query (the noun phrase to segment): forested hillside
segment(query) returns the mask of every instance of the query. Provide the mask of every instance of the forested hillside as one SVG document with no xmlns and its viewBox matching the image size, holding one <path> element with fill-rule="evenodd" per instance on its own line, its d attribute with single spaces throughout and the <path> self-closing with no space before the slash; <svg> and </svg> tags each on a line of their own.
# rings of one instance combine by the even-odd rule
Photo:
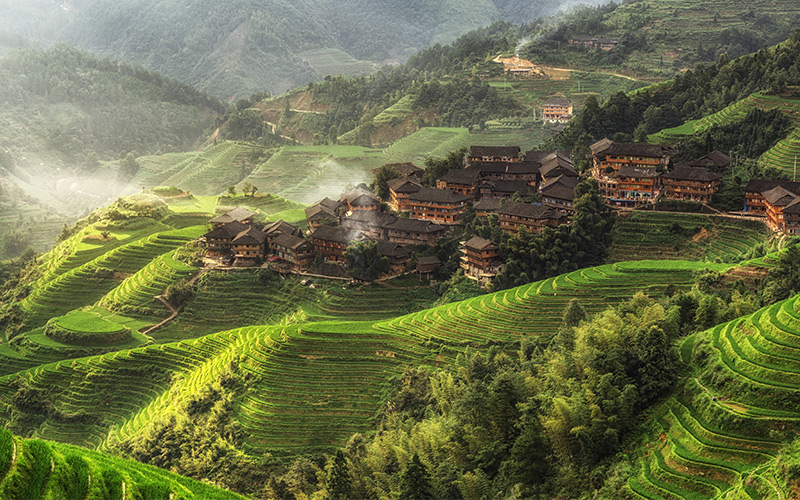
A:
<svg viewBox="0 0 800 500">
<path fill-rule="evenodd" d="M 575 3 L 571 0 L 475 0 L 456 2 L 443 0 L 406 2 L 353 0 L 348 1 L 296 2 L 239 0 L 224 2 L 177 0 L 150 0 L 139 2 L 117 2 L 109 0 L 66 1 L 61 3 L 42 1 L 20 3 L 12 0 L 3 0 L 0 4 L 4 14 L 0 22 L 0 30 L 16 33 L 43 43 L 63 42 L 132 63 L 136 63 L 191 84 L 220 98 L 232 99 L 260 91 L 276 93 L 320 79 L 327 74 L 359 75 L 373 72 L 377 64 L 398 63 L 432 43 L 447 43 L 467 31 L 500 19 L 526 23 L 538 16 L 553 14 L 563 7 Z"/>
<path fill-rule="evenodd" d="M 29 48 L 12 51 L 0 59 L 0 118 L 4 131 L 0 140 L 0 205 L 3 209 L 0 256 L 16 255 L 30 245 L 39 250 L 47 249 L 66 217 L 74 217 L 119 195 L 139 169 L 134 157 L 144 154 L 191 150 L 199 146 L 202 136 L 210 131 L 215 119 L 223 110 L 221 104 L 186 85 L 139 68 L 108 60 L 101 60 L 72 48 L 59 46 L 47 51 Z M 8 231 L 18 231 L 22 239 L 8 244 Z"/>
</svg>

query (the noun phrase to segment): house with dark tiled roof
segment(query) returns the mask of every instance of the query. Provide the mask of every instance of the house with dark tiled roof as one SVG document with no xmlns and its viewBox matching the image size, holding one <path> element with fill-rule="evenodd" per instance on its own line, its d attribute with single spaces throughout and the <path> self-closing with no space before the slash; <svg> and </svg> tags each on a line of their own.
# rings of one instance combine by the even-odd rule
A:
<svg viewBox="0 0 800 500">
<path fill-rule="evenodd" d="M 305 209 L 306 218 L 309 228 L 312 230 L 321 225 L 325 225 L 338 224 L 339 214 L 342 209 L 342 203 L 330 199 L 326 197 Z"/>
<path fill-rule="evenodd" d="M 420 279 L 425 279 L 429 280 L 432 278 L 435 271 L 441 264 L 441 262 L 437 256 L 422 256 L 417 259 L 416 269 Z"/>
<path fill-rule="evenodd" d="M 351 214 L 343 217 L 340 224 L 342 228 L 353 230 L 360 231 L 365 238 L 379 240 L 388 239 L 387 226 L 398 219 L 398 217 L 389 213 L 370 211 L 356 211 Z"/>
<path fill-rule="evenodd" d="M 744 211 L 752 215 L 766 215 L 766 206 L 765 193 L 774 188 L 779 186 L 794 194 L 800 194 L 800 182 L 775 180 L 751 179 L 744 189 L 745 199 L 745 204 Z"/>
<path fill-rule="evenodd" d="M 542 104 L 542 117 L 544 122 L 555 123 L 566 123 L 572 118 L 573 112 L 573 104 L 570 100 L 563 97 L 550 97 Z"/>
<path fill-rule="evenodd" d="M 577 171 L 574 167 L 570 157 L 559 152 L 554 152 L 546 156 L 542 157 L 539 161 L 541 165 L 539 171 L 543 184 L 559 176 L 573 177 L 577 178 L 579 175 Z"/>
<path fill-rule="evenodd" d="M 397 211 L 406 211 L 409 209 L 408 200 L 409 196 L 420 190 L 423 186 L 417 177 L 404 175 L 386 182 L 390 193 L 390 199 L 389 204 L 391 208 Z"/>
<path fill-rule="evenodd" d="M 204 235 L 206 242 L 208 255 L 214 257 L 218 257 L 231 254 L 232 250 L 232 243 L 235 237 L 250 227 L 246 224 L 237 221 L 233 221 L 216 227 Z"/>
<path fill-rule="evenodd" d="M 666 168 L 673 152 L 670 148 L 643 143 L 616 143 L 606 138 L 591 145 L 592 174 L 598 183 L 600 194 L 612 205 L 627 207 L 632 207 L 642 203 L 650 203 L 657 198 L 660 185 L 660 172 Z"/>
<path fill-rule="evenodd" d="M 781 186 L 777 186 L 763 193 L 765 204 L 767 225 L 774 231 L 791 235 L 795 235 L 800 234 L 800 195 L 796 194 Z"/>
<path fill-rule="evenodd" d="M 238 222 L 249 225 L 253 223 L 254 212 L 241 207 L 237 207 L 221 215 L 208 221 L 212 224 L 212 228 L 215 229 L 232 222 Z"/>
<path fill-rule="evenodd" d="M 380 254 L 390 259 L 390 273 L 396 273 L 404 271 L 411 259 L 412 253 L 413 253 L 411 249 L 398 243 L 394 243 L 383 240 L 377 242 L 377 247 Z"/>
<path fill-rule="evenodd" d="M 319 255 L 326 261 L 345 263 L 344 252 L 351 243 L 363 239 L 362 235 L 359 231 L 339 227 L 319 226 L 311 234 L 309 238 L 313 246 L 315 255 Z"/>
<path fill-rule="evenodd" d="M 234 237 L 231 243 L 231 250 L 235 258 L 234 263 L 235 266 L 249 266 L 258 264 L 266 253 L 266 243 L 267 235 L 262 231 L 253 227 L 249 227 L 242 231 Z"/>
<path fill-rule="evenodd" d="M 496 275 L 503 271 L 505 266 L 500 259 L 501 254 L 499 245 L 491 241 L 478 236 L 474 236 L 462 244 L 460 250 L 462 254 L 461 259 L 461 266 L 466 276 L 475 280 L 483 287 L 492 281 Z"/>
<path fill-rule="evenodd" d="M 541 201 L 543 205 L 552 207 L 572 213 L 573 211 L 574 191 L 580 180 L 576 177 L 561 175 L 545 183 L 540 187 Z"/>
<path fill-rule="evenodd" d="M 409 215 L 410 219 L 426 220 L 447 225 L 455 225 L 460 223 L 462 215 L 466 209 L 470 197 L 461 194 L 451 190 L 438 189 L 423 187 L 418 191 L 409 196 Z"/>
<path fill-rule="evenodd" d="M 517 162 L 522 160 L 519 146 L 471 146 L 465 158 L 465 163 L 468 166 L 474 162 Z"/>
<path fill-rule="evenodd" d="M 286 263 L 296 270 L 306 269 L 314 259 L 314 248 L 311 242 L 293 234 L 284 233 L 277 236 L 271 241 L 271 247 L 273 255 Z"/>
<path fill-rule="evenodd" d="M 450 190 L 461 194 L 470 198 L 474 198 L 476 188 L 482 177 L 480 171 L 471 167 L 461 169 L 454 169 L 449 171 L 437 180 L 436 184 L 436 188 L 442 190 Z"/>
<path fill-rule="evenodd" d="M 662 175 L 663 188 L 662 192 L 665 197 L 671 199 L 709 203 L 713 195 L 719 191 L 722 181 L 722 174 L 711 172 L 706 168 L 701 166 L 691 166 L 685 163 L 678 163 L 673 170 Z"/>
<path fill-rule="evenodd" d="M 405 245 L 433 245 L 447 232 L 447 227 L 428 221 L 398 218 L 398 219 L 386 227 L 389 242 Z"/>
<path fill-rule="evenodd" d="M 528 182 L 532 186 L 536 186 L 539 181 L 540 162 L 534 161 L 526 160 L 516 162 L 474 162 L 468 169 L 478 170 L 480 179 L 509 180 L 520 180 Z"/>
<path fill-rule="evenodd" d="M 716 150 L 704 156 L 695 160 L 688 162 L 688 165 L 692 167 L 704 167 L 713 172 L 719 173 L 723 172 L 730 167 L 732 160 L 729 156 L 717 150 Z"/>
<path fill-rule="evenodd" d="M 516 193 L 523 198 L 536 190 L 525 181 L 509 180 L 497 180 L 489 179 L 481 182 L 477 188 L 477 196 L 480 200 L 486 197 L 500 199 L 511 199 Z"/>
<path fill-rule="evenodd" d="M 540 233 L 544 227 L 556 227 L 559 225 L 568 223 L 568 217 L 566 213 L 548 206 L 507 201 L 497 210 L 501 229 L 509 232 L 515 234 L 523 229 L 531 233 Z"/>
<path fill-rule="evenodd" d="M 473 208 L 475 211 L 476 217 L 482 218 L 486 218 L 490 213 L 496 213 L 500 207 L 502 202 L 500 198 L 494 198 L 484 197 L 478 201 L 473 204 Z"/>
<path fill-rule="evenodd" d="M 406 176 L 415 177 L 419 180 L 422 176 L 424 170 L 411 162 L 405 162 L 401 163 L 392 163 L 383 165 L 381 168 L 385 167 L 394 169 L 397 173 L 398 176 Z M 371 170 L 373 175 L 378 175 L 380 168 Z"/>
<path fill-rule="evenodd" d="M 379 197 L 370 191 L 361 187 L 355 187 L 344 192 L 340 198 L 340 203 L 347 206 L 347 212 L 353 212 L 359 210 L 366 210 L 379 211 L 381 208 L 381 201 Z"/>
</svg>

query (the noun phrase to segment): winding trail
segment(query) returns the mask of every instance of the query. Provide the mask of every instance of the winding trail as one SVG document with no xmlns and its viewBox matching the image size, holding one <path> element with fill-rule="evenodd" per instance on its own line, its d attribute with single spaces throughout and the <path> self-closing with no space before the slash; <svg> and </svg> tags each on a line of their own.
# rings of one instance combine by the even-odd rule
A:
<svg viewBox="0 0 800 500">
<path fill-rule="evenodd" d="M 154 300 L 161 302 L 170 313 L 169 316 L 157 324 L 150 327 L 144 330 L 140 330 L 140 334 L 149 335 L 154 332 L 170 323 L 178 316 L 179 312 L 166 298 L 163 294 L 159 295 L 154 296 Z M 204 268 L 198 271 L 187 283 L 189 286 L 193 286 L 208 270 Z"/>
</svg>

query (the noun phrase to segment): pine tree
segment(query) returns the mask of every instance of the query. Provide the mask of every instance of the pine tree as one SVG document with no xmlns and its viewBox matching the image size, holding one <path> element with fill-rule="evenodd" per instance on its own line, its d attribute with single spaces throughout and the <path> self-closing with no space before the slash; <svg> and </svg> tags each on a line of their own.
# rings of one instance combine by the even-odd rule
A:
<svg viewBox="0 0 800 500">
<path fill-rule="evenodd" d="M 402 475 L 401 481 L 400 500 L 423 500 L 432 498 L 430 482 L 427 471 L 424 465 L 421 461 L 417 453 L 415 453 L 410 463 Z"/>
<path fill-rule="evenodd" d="M 351 485 L 351 481 L 349 469 L 346 458 L 340 449 L 336 454 L 329 473 L 328 478 L 327 491 L 328 493 L 327 500 L 348 500 L 350 497 Z"/>
</svg>

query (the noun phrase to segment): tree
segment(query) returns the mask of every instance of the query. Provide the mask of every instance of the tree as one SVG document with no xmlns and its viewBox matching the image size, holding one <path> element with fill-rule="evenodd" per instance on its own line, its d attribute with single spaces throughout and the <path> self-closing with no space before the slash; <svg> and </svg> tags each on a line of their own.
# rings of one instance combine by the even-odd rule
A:
<svg viewBox="0 0 800 500">
<path fill-rule="evenodd" d="M 388 200 L 390 193 L 387 184 L 388 181 L 398 177 L 397 169 L 389 165 L 384 165 L 375 173 L 374 177 L 372 189 L 382 200 Z"/>
<path fill-rule="evenodd" d="M 390 258 L 380 254 L 377 241 L 360 241 L 352 244 L 345 250 L 344 255 L 347 261 L 348 270 L 350 275 L 358 279 L 370 281 L 375 279 L 389 271 L 390 267 Z"/>
<path fill-rule="evenodd" d="M 129 152 L 120 162 L 119 175 L 119 179 L 127 181 L 134 177 L 138 171 L 140 167 L 138 163 L 134 152 Z"/>
<path fill-rule="evenodd" d="M 351 481 L 349 469 L 345 455 L 341 450 L 338 450 L 331 465 L 327 481 L 327 500 L 350 500 Z"/>
<path fill-rule="evenodd" d="M 584 320 L 587 318 L 587 314 L 581 303 L 577 298 L 572 298 L 565 309 L 563 317 L 563 324 L 566 328 L 577 326 Z"/>
<path fill-rule="evenodd" d="M 231 185 L 227 187 L 227 192 L 229 196 L 235 196 L 236 194 L 236 189 L 235 185 Z"/>
<path fill-rule="evenodd" d="M 432 498 L 431 488 L 428 473 L 418 454 L 415 452 L 409 464 L 403 473 L 401 478 L 400 491 L 400 499 L 407 500 L 427 500 Z"/>
</svg>

